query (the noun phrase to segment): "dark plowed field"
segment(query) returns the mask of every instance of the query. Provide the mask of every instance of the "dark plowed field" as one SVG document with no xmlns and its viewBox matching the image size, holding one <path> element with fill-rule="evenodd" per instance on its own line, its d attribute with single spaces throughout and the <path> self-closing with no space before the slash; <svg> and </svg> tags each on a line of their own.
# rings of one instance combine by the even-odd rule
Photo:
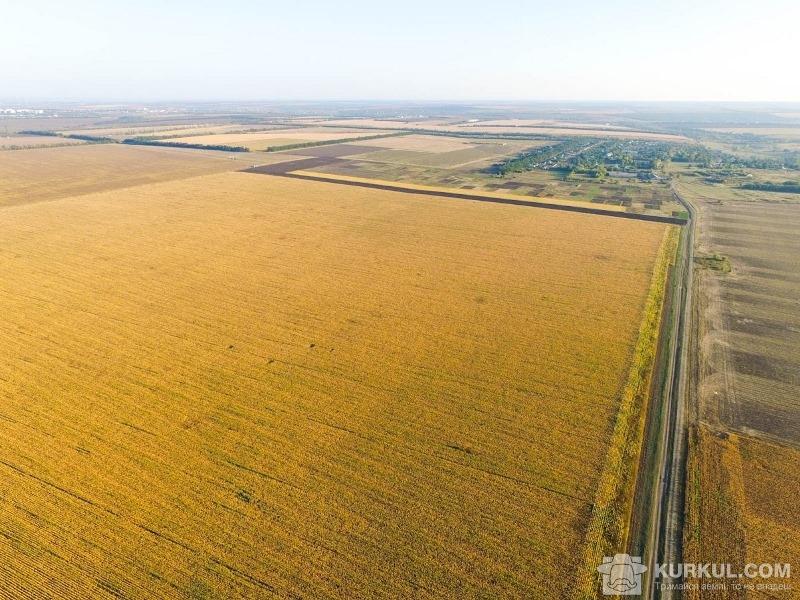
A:
<svg viewBox="0 0 800 600">
<path fill-rule="evenodd" d="M 292 171 L 310 169 L 316 168 L 338 162 L 345 162 L 339 161 L 333 158 L 308 158 L 268 165 L 263 165 L 246 169 L 243 172 L 271 175 L 284 175 Z"/>
<path fill-rule="evenodd" d="M 289 151 L 293 155 L 306 156 L 322 158 L 336 158 L 368 153 L 380 150 L 380 148 L 376 147 L 352 144 L 334 144 Z"/>
</svg>

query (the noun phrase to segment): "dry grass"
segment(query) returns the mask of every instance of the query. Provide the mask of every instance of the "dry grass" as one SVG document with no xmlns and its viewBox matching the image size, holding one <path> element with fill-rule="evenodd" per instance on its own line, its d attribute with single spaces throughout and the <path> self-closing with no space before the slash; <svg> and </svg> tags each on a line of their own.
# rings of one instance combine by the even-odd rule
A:
<svg viewBox="0 0 800 600">
<path fill-rule="evenodd" d="M 543 210 L 471 203 L 240 173 L 227 173 L 2 209 L 3 245 L 0 255 L 0 391 L 3 426 L 0 430 L 0 573 L 6 592 L 60 596 L 193 597 L 548 597 L 563 596 L 572 583 L 624 389 L 664 225 Z"/>
<path fill-rule="evenodd" d="M 747 531 L 747 557 L 749 562 L 781 562 L 800 565 L 800 521 L 797 517 L 797 500 L 800 495 L 800 450 L 743 436 L 738 438 L 738 445 L 742 458 Z"/>
<path fill-rule="evenodd" d="M 746 543 L 743 522 L 743 503 L 741 456 L 727 434 L 710 430 L 703 426 L 693 426 L 690 430 L 688 459 L 687 463 L 686 510 L 684 529 L 684 562 L 729 563 L 740 569 L 745 562 Z M 694 590 L 687 592 L 687 600 L 714 598 L 731 598 L 731 590 L 706 591 Z"/>
</svg>

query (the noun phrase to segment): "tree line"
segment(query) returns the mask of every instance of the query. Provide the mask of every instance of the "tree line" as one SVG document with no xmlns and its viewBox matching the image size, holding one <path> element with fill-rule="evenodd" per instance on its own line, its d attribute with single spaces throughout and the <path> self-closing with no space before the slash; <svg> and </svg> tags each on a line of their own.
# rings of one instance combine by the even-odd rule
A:
<svg viewBox="0 0 800 600">
<path fill-rule="evenodd" d="M 213 150 L 229 152 L 250 152 L 250 149 L 244 146 L 236 146 L 217 144 L 196 144 L 180 142 L 174 142 L 141 138 L 126 138 L 120 143 L 130 145 L 139 145 L 182 148 L 208 150 Z"/>
<path fill-rule="evenodd" d="M 800 183 L 792 181 L 786 181 L 782 183 L 756 182 L 751 182 L 745 183 L 740 186 L 743 189 L 761 191 L 793 193 L 800 194 Z"/>
<path fill-rule="evenodd" d="M 92 143 L 116 143 L 115 139 L 107 137 L 86 135 L 87 134 L 69 134 L 52 131 L 40 130 L 24 130 L 19 132 L 21 135 L 39 136 L 58 137 L 68 139 L 80 140 Z"/>
</svg>

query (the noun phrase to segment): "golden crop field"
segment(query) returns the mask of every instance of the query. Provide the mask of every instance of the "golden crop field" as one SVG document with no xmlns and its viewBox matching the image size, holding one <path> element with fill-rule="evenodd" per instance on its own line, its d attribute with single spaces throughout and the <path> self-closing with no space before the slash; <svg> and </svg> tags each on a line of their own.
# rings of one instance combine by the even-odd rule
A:
<svg viewBox="0 0 800 600">
<path fill-rule="evenodd" d="M 222 173 L 88 194 L 62 201 L 1 207 L 0 298 L 0 573 L 5 597 L 233 598 L 238 597 L 375 598 L 382 597 L 562 597 L 572 590 L 585 553 L 594 502 L 606 513 L 610 480 L 600 478 L 619 466 L 620 423 L 628 423 L 631 383 L 641 386 L 641 353 L 659 277 L 666 225 L 514 206 L 492 205 L 242 173 Z"/>
<path fill-rule="evenodd" d="M 714 431 L 703 425 L 692 428 L 687 484 L 687 517 L 684 535 L 685 561 L 732 563 L 739 570 L 744 564 L 785 563 L 800 564 L 800 525 L 796 518 L 796 504 L 800 489 L 800 450 L 777 443 L 720 431 Z M 689 594 L 688 598 L 729 598 L 729 594 L 708 592 L 701 594 L 696 591 Z M 774 592 L 754 590 L 740 596 L 748 598 L 775 598 Z M 796 592 L 779 594 L 786 597 L 797 597 Z M 771 583 L 782 582 L 776 578 Z"/>
<path fill-rule="evenodd" d="M 0 206 L 23 204 L 110 189 L 128 187 L 153 182 L 175 180 L 209 173 L 244 169 L 250 165 L 248 157 L 241 156 L 232 161 L 229 154 L 188 152 L 181 149 L 107 144 L 46 149 L 24 150 L 4 152 L 0 161 Z M 262 164 L 271 160 L 284 161 L 286 157 L 259 157 L 258 162 Z"/>
</svg>

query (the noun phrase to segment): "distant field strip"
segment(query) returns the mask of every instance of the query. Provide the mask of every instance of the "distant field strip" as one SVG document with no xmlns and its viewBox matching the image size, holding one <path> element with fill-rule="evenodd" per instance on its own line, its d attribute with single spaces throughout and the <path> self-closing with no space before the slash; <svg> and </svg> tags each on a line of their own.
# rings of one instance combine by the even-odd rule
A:
<svg viewBox="0 0 800 600">
<path fill-rule="evenodd" d="M 226 155 L 208 152 L 194 152 L 176 149 L 126 146 L 113 144 L 103 145 L 81 145 L 69 147 L 31 149 L 5 152 L 0 159 L 0 207 L 57 199 L 105 190 L 136 186 L 141 184 L 182 179 L 189 177 L 224 171 L 239 170 L 250 164 L 247 160 L 230 160 Z M 259 157 L 260 164 L 270 159 L 279 162 L 286 157 Z"/>
<path fill-rule="evenodd" d="M 625 212 L 625 207 L 610 205 L 599 209 L 584 202 L 550 198 L 532 198 L 519 195 L 502 193 L 470 193 L 449 188 L 422 185 L 403 182 L 399 183 L 303 170 L 307 168 L 329 164 L 321 159 L 308 159 L 300 161 L 247 169 L 245 172 L 279 175 L 285 177 L 396 192 L 427 195 L 431 196 L 519 206 L 526 206 L 638 220 L 676 224 L 685 224 L 685 219 L 673 217 Z M 295 166 L 298 170 L 290 170 Z"/>
<path fill-rule="evenodd" d="M 224 173 L 84 195 L 77 198 L 0 208 L 0 314 L 0 593 L 10 597 L 105 598 L 378 598 L 383 597 L 516 598 L 566 597 L 574 584 L 631 365 L 665 225 L 487 203 L 456 203 L 446 199 L 280 177 Z"/>
<path fill-rule="evenodd" d="M 347 127 L 379 127 L 385 129 L 403 129 L 425 133 L 449 133 L 498 135 L 502 134 L 519 135 L 575 136 L 580 135 L 598 137 L 607 137 L 637 139 L 653 139 L 669 141 L 687 141 L 685 136 L 657 132 L 611 128 L 603 126 L 594 128 L 572 125 L 567 126 L 555 125 L 503 125 L 504 121 L 497 121 L 492 124 L 480 123 L 438 124 L 427 121 L 398 121 L 375 119 L 334 119 L 317 121 L 316 125 Z"/>
<path fill-rule="evenodd" d="M 395 135 L 399 132 L 383 132 L 359 130 L 346 130 L 302 128 L 300 129 L 284 129 L 272 132 L 238 133 L 222 133 L 207 135 L 196 135 L 185 137 L 169 137 L 164 140 L 171 143 L 183 143 L 199 145 L 218 145 L 241 146 L 245 147 L 252 151 L 261 151 L 272 150 L 309 144 L 325 144 L 365 137 L 369 138 L 382 135 Z"/>
<path fill-rule="evenodd" d="M 544 141 L 470 140 L 441 136 L 404 135 L 396 137 L 367 141 L 358 141 L 360 145 L 375 146 L 374 152 L 361 158 L 365 160 L 431 167 L 454 168 L 470 164 L 485 162 L 490 164 L 492 160 L 548 143 Z"/>
</svg>

